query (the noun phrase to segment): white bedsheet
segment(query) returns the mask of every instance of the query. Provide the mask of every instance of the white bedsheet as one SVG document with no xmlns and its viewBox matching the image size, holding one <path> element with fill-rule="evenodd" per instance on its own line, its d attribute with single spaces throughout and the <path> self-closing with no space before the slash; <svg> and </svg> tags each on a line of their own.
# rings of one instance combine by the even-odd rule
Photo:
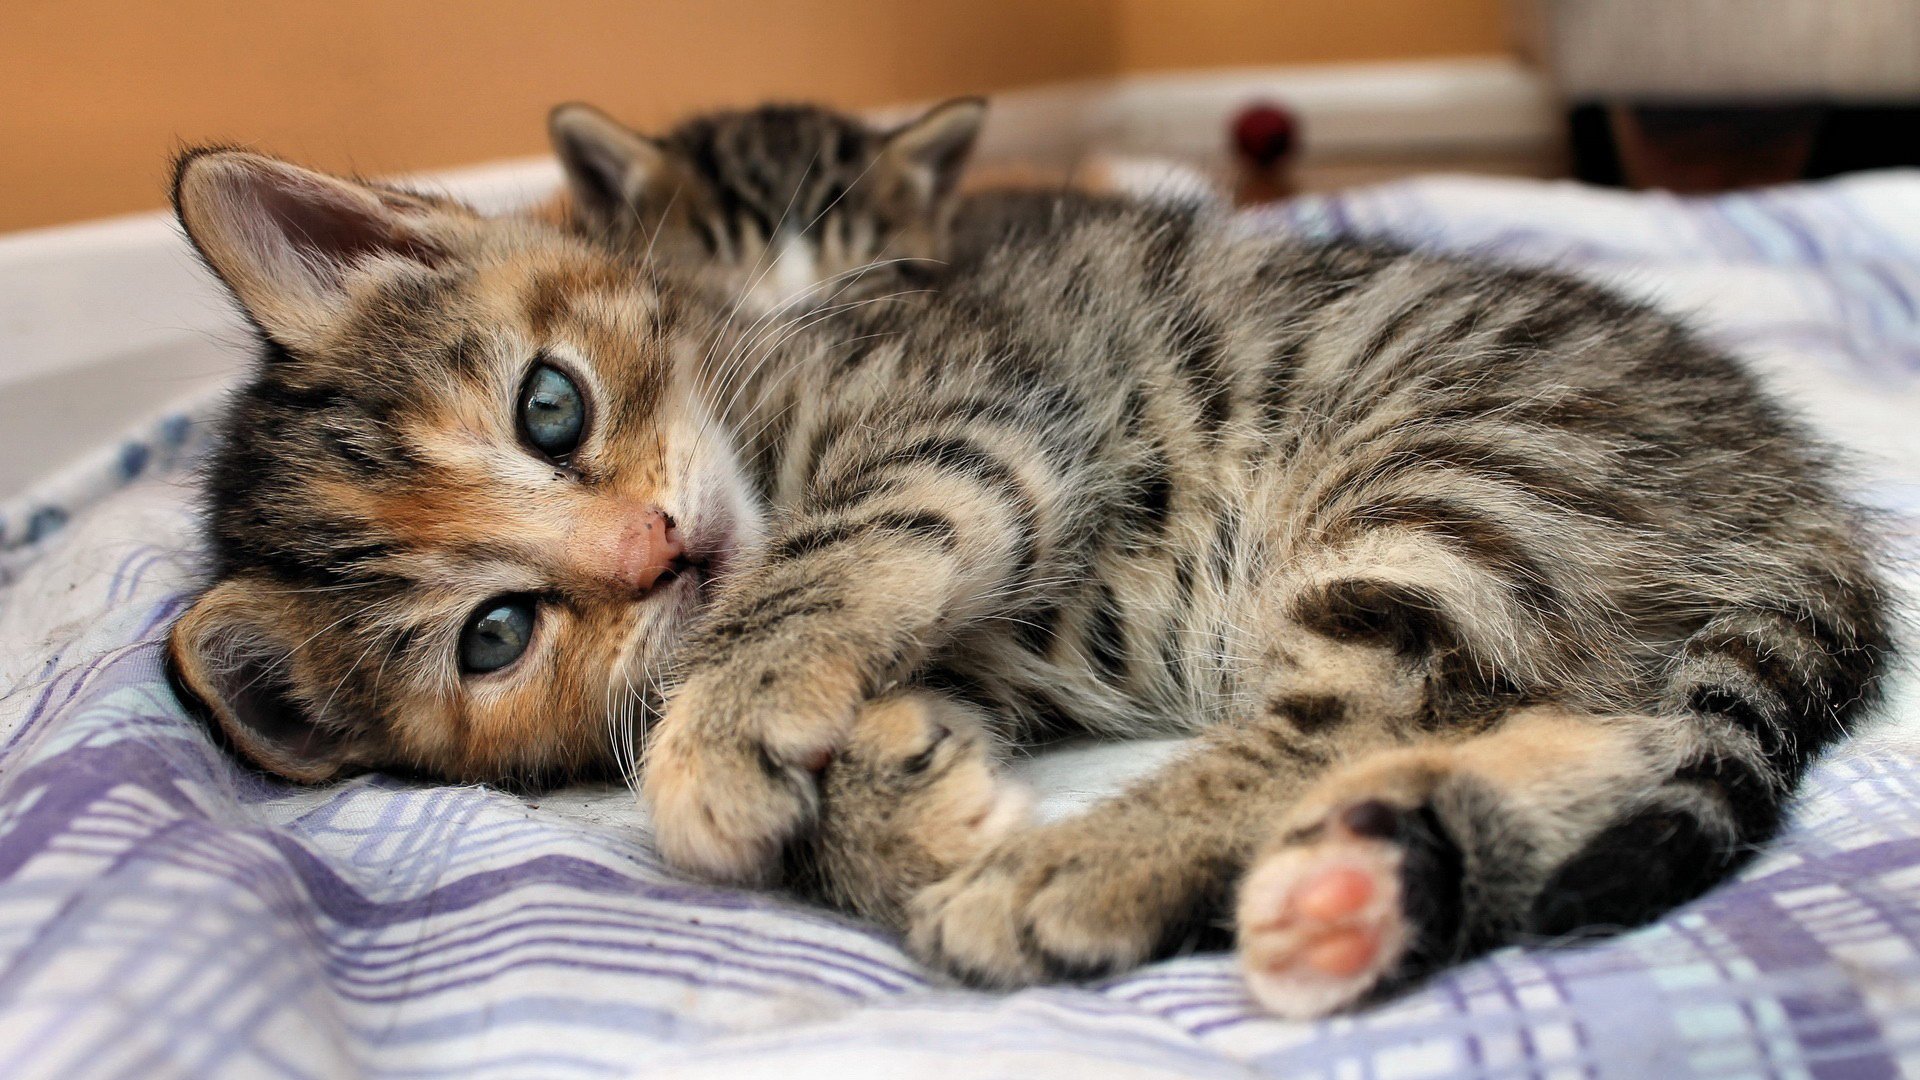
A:
<svg viewBox="0 0 1920 1080">
<path fill-rule="evenodd" d="M 1732 883 L 1644 930 L 1582 949 L 1509 948 L 1363 1013 L 1307 1025 L 1261 1016 L 1223 956 L 1185 956 L 1092 985 L 996 995 L 960 991 L 917 967 L 886 935 L 784 899 L 680 881 L 654 857 L 644 816 L 621 789 L 577 789 L 539 798 L 370 777 L 323 789 L 296 789 L 235 768 L 180 709 L 161 678 L 156 643 L 191 578 L 196 556 L 187 471 L 205 403 L 161 414 L 0 510 L 0 1076 L 934 1076 L 1870 1076 L 1920 1070 L 1920 803 L 1916 803 L 1917 705 L 1903 682 L 1887 724 L 1822 764 L 1787 836 Z M 1862 455 L 1862 496 L 1885 508 L 1909 557 L 1920 534 L 1920 177 L 1905 173 L 1697 202 L 1513 181 L 1438 179 L 1319 199 L 1243 219 L 1247 228 L 1372 235 L 1573 267 L 1687 312 L 1762 370 L 1781 394 Z M 1107 746 L 1040 758 L 1025 767 L 1056 813 L 1095 796 L 1166 748 Z"/>
</svg>

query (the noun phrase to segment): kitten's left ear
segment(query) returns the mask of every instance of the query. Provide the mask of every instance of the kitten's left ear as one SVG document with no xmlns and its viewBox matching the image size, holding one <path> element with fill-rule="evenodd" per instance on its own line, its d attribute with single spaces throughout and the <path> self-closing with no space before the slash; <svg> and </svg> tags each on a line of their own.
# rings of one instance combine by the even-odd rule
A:
<svg viewBox="0 0 1920 1080">
<path fill-rule="evenodd" d="M 936 106 L 920 117 L 889 135 L 884 156 L 925 202 L 934 203 L 952 191 L 972 151 L 986 115 L 987 101 L 977 96 L 952 100 Z"/>
<path fill-rule="evenodd" d="M 379 260 L 400 260 L 423 269 L 442 262 L 464 216 L 423 197 L 371 186 L 305 169 L 270 157 L 236 150 L 213 149 L 189 152 L 177 162 L 173 195 L 176 212 L 191 241 L 263 331 L 282 345 L 297 349 L 323 334 L 345 305 L 353 276 Z"/>
<path fill-rule="evenodd" d="M 577 212 L 592 226 L 602 228 L 624 217 L 636 217 L 649 185 L 660 183 L 666 174 L 666 151 L 658 143 L 632 131 L 592 105 L 576 102 L 556 106 L 549 115 L 549 136 L 556 154 L 564 170 Z"/>
<path fill-rule="evenodd" d="M 167 670 L 176 687 L 185 691 L 183 704 L 197 704 L 209 712 L 233 747 L 244 757 L 268 771 L 303 784 L 324 782 L 368 762 L 370 735 L 345 729 L 313 714 L 315 695 L 302 695 L 301 688 L 334 683 L 331 671 L 324 676 L 302 670 L 298 637 L 312 640 L 304 629 L 289 639 L 288 630 L 301 626 L 283 590 L 269 583 L 235 578 L 220 583 L 196 600 L 168 632 Z"/>
</svg>

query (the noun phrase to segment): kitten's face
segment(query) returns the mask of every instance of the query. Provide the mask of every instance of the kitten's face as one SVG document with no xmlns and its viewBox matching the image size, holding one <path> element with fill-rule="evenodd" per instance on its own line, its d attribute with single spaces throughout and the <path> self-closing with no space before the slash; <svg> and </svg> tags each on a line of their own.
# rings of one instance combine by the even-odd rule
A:
<svg viewBox="0 0 1920 1080">
<path fill-rule="evenodd" d="M 573 224 L 582 232 L 632 255 L 643 254 L 696 276 L 752 314 L 794 313 L 908 287 L 937 267 L 943 256 L 954 185 L 984 118 L 984 105 L 974 98 L 944 104 L 896 132 L 879 132 L 850 117 L 812 106 L 774 106 L 695 118 L 656 140 L 632 133 L 587 105 L 557 108 L 549 122 L 557 152 L 568 173 Z"/>
<path fill-rule="evenodd" d="M 217 583 L 175 627 L 170 649 L 176 671 L 250 757 L 282 775 L 319 780 L 347 767 L 408 767 L 468 780 L 575 772 L 606 763 L 643 691 L 729 564 L 756 540 L 757 516 L 732 446 L 702 405 L 694 361 L 678 343 L 705 339 L 695 318 L 621 265 L 529 223 L 481 220 L 461 209 L 320 176 L 256 156 L 217 152 L 185 161 L 175 199 L 188 232 L 270 340 L 269 357 L 255 382 L 239 394 L 210 479 Z"/>
</svg>

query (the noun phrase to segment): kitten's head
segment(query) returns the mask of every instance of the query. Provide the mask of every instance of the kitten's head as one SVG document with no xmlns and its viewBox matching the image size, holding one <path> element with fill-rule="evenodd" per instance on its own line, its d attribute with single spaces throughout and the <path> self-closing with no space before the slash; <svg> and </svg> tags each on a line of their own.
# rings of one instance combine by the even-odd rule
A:
<svg viewBox="0 0 1920 1080">
<path fill-rule="evenodd" d="M 203 150 L 180 160 L 173 199 L 187 234 L 260 331 L 264 356 L 251 382 L 237 391 L 207 479 L 214 580 L 170 632 L 170 667 L 248 758 L 281 775 L 312 782 L 357 768 L 401 768 L 473 780 L 573 773 L 610 762 L 608 724 L 625 719 L 725 565 L 754 540 L 757 514 L 734 449 L 707 411 L 686 342 L 704 340 L 701 310 L 584 243 L 526 221 L 486 219 L 446 200 L 330 177 L 247 152 Z"/>
<path fill-rule="evenodd" d="M 775 106 L 697 117 L 656 139 L 634 133 L 587 104 L 560 105 L 549 118 L 553 144 L 568 177 L 572 221 L 582 232 L 632 254 L 642 254 L 695 272 L 750 312 L 793 311 L 897 288 L 932 269 L 943 257 L 955 186 L 985 116 L 985 102 L 970 97 L 945 103 L 897 130 L 882 133 L 848 116 L 815 106 Z"/>
</svg>

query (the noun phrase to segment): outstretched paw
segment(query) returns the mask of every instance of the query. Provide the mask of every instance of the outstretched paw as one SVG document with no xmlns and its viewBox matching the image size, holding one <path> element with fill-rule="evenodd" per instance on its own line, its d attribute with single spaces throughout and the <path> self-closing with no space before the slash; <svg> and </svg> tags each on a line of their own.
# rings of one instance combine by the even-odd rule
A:
<svg viewBox="0 0 1920 1080">
<path fill-rule="evenodd" d="M 862 707 L 846 744 L 821 775 L 821 813 L 817 832 L 788 852 L 788 879 L 800 892 L 893 926 L 902 925 L 906 901 L 923 888 L 943 878 L 1028 820 L 1031 801 L 1027 791 L 1004 773 L 980 716 L 956 702 L 931 694 L 907 693 L 876 699 Z"/>
<path fill-rule="evenodd" d="M 1203 841 L 1157 831 L 1154 824 L 1129 818 L 1126 803 L 1110 803 L 1086 815 L 1013 834 L 985 855 L 916 897 L 909 912 L 909 947 L 926 962 L 976 986 L 1008 988 L 1040 982 L 1082 980 L 1121 972 L 1164 954 L 1192 936 L 1202 935 L 1209 917 L 1217 912 L 1228 877 L 1228 860 Z"/>
<path fill-rule="evenodd" d="M 1348 803 L 1314 825 L 1294 832 L 1253 864 L 1241 885 L 1237 913 L 1240 958 L 1249 991 L 1264 1007 L 1285 1018 L 1314 1018 L 1347 1006 L 1414 969 L 1413 961 L 1438 940 L 1450 939 L 1458 925 L 1460 854 L 1429 808 L 1405 808 L 1374 797 Z"/>
</svg>

